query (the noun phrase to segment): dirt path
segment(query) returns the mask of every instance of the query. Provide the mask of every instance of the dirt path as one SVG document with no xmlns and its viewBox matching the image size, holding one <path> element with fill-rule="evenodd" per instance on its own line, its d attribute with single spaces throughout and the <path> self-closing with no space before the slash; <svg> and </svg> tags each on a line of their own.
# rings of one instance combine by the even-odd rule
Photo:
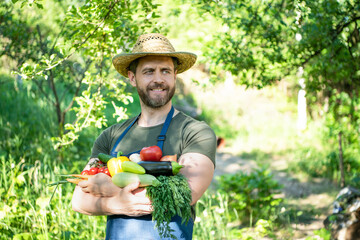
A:
<svg viewBox="0 0 360 240">
<path fill-rule="evenodd" d="M 290 220 L 291 224 L 292 239 L 305 239 L 309 236 L 314 236 L 314 231 L 323 228 L 323 220 L 331 213 L 332 207 L 332 203 L 336 195 L 341 190 L 329 181 L 324 179 L 312 179 L 308 181 L 302 181 L 297 178 L 290 176 L 284 171 L 286 168 L 286 161 L 282 160 L 272 160 L 270 167 L 275 179 L 284 186 L 280 197 L 286 199 L 287 209 L 294 213 L 294 219 Z M 240 171 L 248 173 L 253 169 L 257 167 L 257 163 L 252 160 L 245 160 L 226 152 L 218 152 L 217 157 L 215 173 L 215 177 L 224 174 L 231 174 Z"/>
</svg>

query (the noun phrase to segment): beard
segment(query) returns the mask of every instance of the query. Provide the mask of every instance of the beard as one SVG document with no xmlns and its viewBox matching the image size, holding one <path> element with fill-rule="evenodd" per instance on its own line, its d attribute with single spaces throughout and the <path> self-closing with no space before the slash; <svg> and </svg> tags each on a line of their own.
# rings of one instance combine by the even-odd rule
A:
<svg viewBox="0 0 360 240">
<path fill-rule="evenodd" d="M 159 108 L 167 104 L 172 98 L 175 92 L 175 87 L 171 88 L 168 85 L 155 83 L 154 84 L 147 86 L 145 90 L 140 88 L 136 88 L 140 98 L 145 105 L 152 108 Z M 167 94 L 164 97 L 158 96 L 151 98 L 149 92 L 155 88 L 161 88 L 165 90 Z"/>
</svg>

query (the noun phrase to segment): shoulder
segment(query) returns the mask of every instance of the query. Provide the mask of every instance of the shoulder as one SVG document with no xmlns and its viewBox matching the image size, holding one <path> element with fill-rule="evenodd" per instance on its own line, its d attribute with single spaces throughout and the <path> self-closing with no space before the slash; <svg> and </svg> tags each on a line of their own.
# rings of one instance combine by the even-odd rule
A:
<svg viewBox="0 0 360 240">
<path fill-rule="evenodd" d="M 188 132 L 191 133 L 195 134 L 196 133 L 202 133 L 206 132 L 216 138 L 215 134 L 213 130 L 206 122 L 195 119 L 189 116 L 182 112 L 179 112 L 177 117 L 177 121 L 181 123 L 184 133 Z"/>
<path fill-rule="evenodd" d="M 210 159 L 215 165 L 216 147 L 216 136 L 213 130 L 206 122 L 197 120 L 183 113 L 178 113 L 180 121 L 182 121 L 181 137 L 182 141 L 182 154 L 191 153 L 198 153 L 204 155 Z"/>
<path fill-rule="evenodd" d="M 216 136 L 214 131 L 213 130 L 206 122 L 195 119 L 185 114 L 186 113 L 179 112 L 177 116 L 175 116 L 177 121 L 177 128 L 181 129 L 181 135 L 184 141 L 190 141 L 195 139 L 200 140 L 204 140 L 206 139 L 207 141 L 216 142 Z"/>
</svg>

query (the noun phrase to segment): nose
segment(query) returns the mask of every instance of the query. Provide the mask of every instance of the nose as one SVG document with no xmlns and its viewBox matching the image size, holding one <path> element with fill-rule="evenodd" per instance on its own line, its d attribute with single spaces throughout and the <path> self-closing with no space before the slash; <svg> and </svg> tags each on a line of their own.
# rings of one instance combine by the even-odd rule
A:
<svg viewBox="0 0 360 240">
<path fill-rule="evenodd" d="M 159 83 L 164 82 L 163 76 L 161 71 L 162 70 L 158 69 L 155 71 L 154 78 L 154 82 L 155 82 Z"/>
</svg>

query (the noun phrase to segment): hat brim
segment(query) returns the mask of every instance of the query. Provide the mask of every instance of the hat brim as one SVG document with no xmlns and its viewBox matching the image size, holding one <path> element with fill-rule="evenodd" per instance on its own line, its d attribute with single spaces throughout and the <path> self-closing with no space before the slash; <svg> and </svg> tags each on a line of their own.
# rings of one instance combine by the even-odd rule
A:
<svg viewBox="0 0 360 240">
<path fill-rule="evenodd" d="M 125 53 L 119 54 L 113 57 L 112 61 L 115 68 L 120 74 L 126 77 L 128 77 L 128 68 L 131 62 L 139 58 L 147 56 L 163 56 L 174 57 L 178 59 L 178 62 L 177 73 L 181 73 L 189 69 L 195 64 L 197 57 L 195 54 L 188 52 L 173 52 L 169 53 L 169 52 L 164 53 L 154 52 L 139 52 L 137 53 Z"/>
</svg>

